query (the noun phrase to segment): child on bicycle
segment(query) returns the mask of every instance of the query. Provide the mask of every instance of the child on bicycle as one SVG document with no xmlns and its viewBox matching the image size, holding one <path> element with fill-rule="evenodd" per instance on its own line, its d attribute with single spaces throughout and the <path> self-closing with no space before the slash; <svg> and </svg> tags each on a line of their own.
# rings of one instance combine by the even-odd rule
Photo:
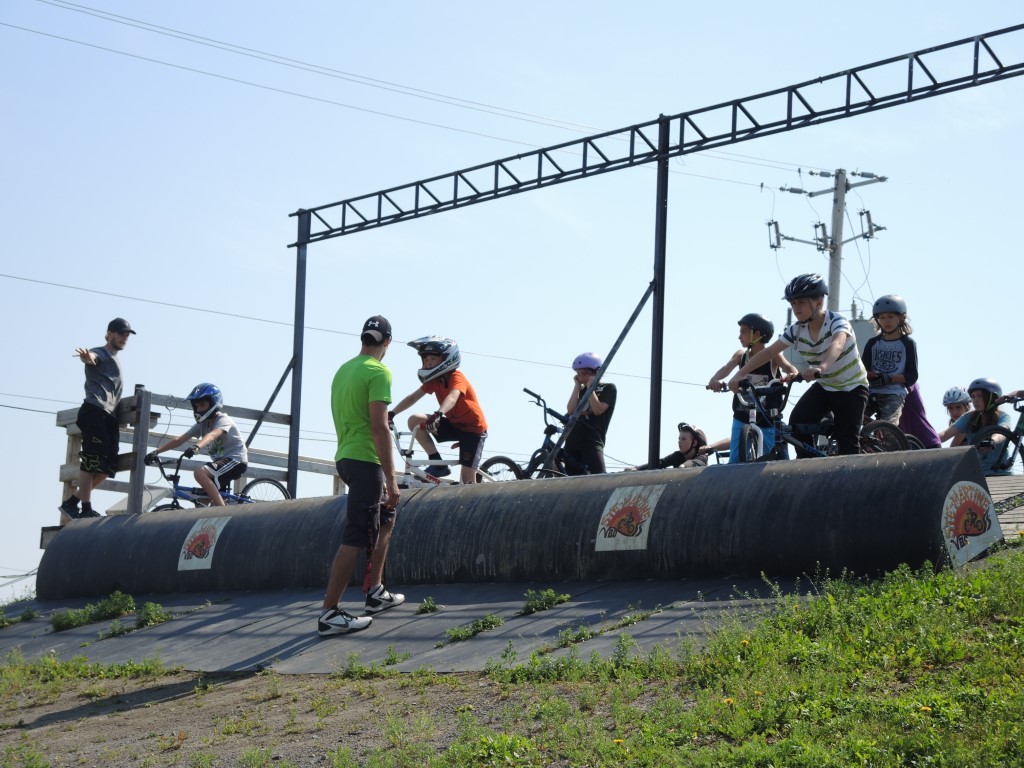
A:
<svg viewBox="0 0 1024 768">
<path fill-rule="evenodd" d="M 570 460 L 565 462 L 567 475 L 598 474 L 606 472 L 604 448 L 608 428 L 614 411 L 617 395 L 615 384 L 602 382 L 592 391 L 580 416 L 564 443 L 564 451 Z M 574 387 L 567 403 L 567 414 L 573 414 L 579 406 L 580 400 L 604 364 L 603 358 L 590 351 L 577 356 L 573 361 Z"/>
<path fill-rule="evenodd" d="M 708 461 L 708 452 L 701 450 L 707 446 L 707 440 L 705 432 L 699 427 L 682 421 L 678 426 L 679 433 L 678 440 L 678 450 L 658 460 L 653 468 L 659 469 L 684 467 L 685 468 L 706 466 Z M 652 468 L 650 464 L 645 463 L 632 468 L 638 471 Z"/>
<path fill-rule="evenodd" d="M 248 460 L 247 448 L 234 421 L 222 411 L 223 397 L 220 389 L 210 382 L 196 385 L 185 399 L 191 404 L 196 424 L 183 434 L 158 447 L 144 458 L 147 464 L 153 464 L 160 453 L 178 448 L 189 440 L 196 439 L 183 453 L 188 458 L 206 449 L 212 461 L 194 470 L 194 478 L 209 498 L 211 506 L 224 506 L 225 503 L 218 489 L 245 474 Z"/>
<path fill-rule="evenodd" d="M 743 347 L 735 352 L 727 362 L 713 376 L 705 388 L 717 392 L 726 390 L 724 379 L 733 369 L 742 367 L 756 354 L 763 350 L 774 334 L 774 324 L 764 316 L 756 313 L 748 313 L 739 319 L 739 340 Z M 748 377 L 756 387 L 782 375 L 792 375 L 798 373 L 797 368 L 780 352 L 751 372 Z M 731 437 L 729 442 L 730 464 L 739 461 L 739 438 L 743 425 L 748 424 L 750 408 L 741 401 L 738 395 L 734 395 L 732 404 L 733 414 Z M 774 432 L 765 418 L 758 413 L 757 424 L 763 431 L 765 452 L 770 451 L 774 444 Z"/>
<path fill-rule="evenodd" d="M 949 427 L 940 434 L 940 438 L 943 442 L 957 435 L 964 435 L 965 443 L 979 448 L 978 454 L 986 476 L 1010 474 L 1010 470 L 994 470 L 992 465 L 996 457 L 994 451 L 985 450 L 979 441 L 979 433 L 991 426 L 1000 426 L 1012 431 L 1012 419 L 1008 413 L 999 410 L 998 406 L 1003 400 L 1002 390 L 998 382 L 988 378 L 978 378 L 971 382 L 967 389 L 974 406 L 974 411 L 963 414 Z"/>
<path fill-rule="evenodd" d="M 885 295 L 875 301 L 872 310 L 872 321 L 878 330 L 876 335 L 867 341 L 862 356 L 869 383 L 869 394 L 866 412 L 898 426 L 908 389 L 918 378 L 916 342 L 910 337 L 912 329 L 907 319 L 907 305 L 904 299 L 897 295 Z"/>
<path fill-rule="evenodd" d="M 784 297 L 790 304 L 797 321 L 788 327 L 778 340 L 751 357 L 728 382 L 730 391 L 738 392 L 740 382 L 765 363 L 792 345 L 808 366 L 800 373 L 784 377 L 787 381 L 800 376 L 804 381 L 815 382 L 794 407 L 789 424 L 817 424 L 830 410 L 834 417 L 833 435 L 841 455 L 859 454 L 860 450 L 859 436 L 867 398 L 867 379 L 866 370 L 857 352 L 856 337 L 847 318 L 824 308 L 829 287 L 820 274 L 807 273 L 795 277 L 785 288 Z M 801 450 L 797 455 L 806 456 Z"/>
<path fill-rule="evenodd" d="M 943 404 L 949 417 L 949 426 L 953 425 L 957 420 L 972 409 L 972 398 L 966 389 L 954 386 L 947 390 L 943 397 Z M 959 433 L 953 436 L 950 447 L 957 447 L 966 444 L 966 436 Z"/>
<path fill-rule="evenodd" d="M 433 414 L 412 414 L 407 421 L 410 429 L 421 428 L 416 433 L 417 441 L 431 460 L 442 461 L 431 434 L 440 442 L 457 442 L 459 450 L 460 482 L 464 484 L 475 484 L 487 431 L 487 423 L 474 389 L 463 373 L 458 369 L 461 363 L 461 353 L 454 339 L 436 336 L 427 336 L 407 343 L 416 350 L 422 361 L 422 366 L 417 373 L 421 386 L 398 403 L 388 414 L 388 422 L 393 422 L 395 415 L 407 409 L 427 394 L 434 394 L 439 406 Z M 450 468 L 444 463 L 425 467 L 427 473 L 439 478 L 450 474 Z"/>
</svg>

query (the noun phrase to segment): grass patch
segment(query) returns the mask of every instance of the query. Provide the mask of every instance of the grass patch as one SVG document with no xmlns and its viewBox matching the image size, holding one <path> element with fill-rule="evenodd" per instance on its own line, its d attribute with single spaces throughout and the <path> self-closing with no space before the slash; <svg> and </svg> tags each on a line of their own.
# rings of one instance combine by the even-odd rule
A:
<svg viewBox="0 0 1024 768">
<path fill-rule="evenodd" d="M 525 603 L 521 613 L 523 615 L 528 615 L 549 609 L 566 602 L 570 600 L 571 596 L 565 593 L 560 594 L 556 593 L 554 589 L 549 588 L 541 591 L 527 590 L 525 594 Z"/>
<path fill-rule="evenodd" d="M 87 604 L 83 609 L 73 609 L 53 614 L 49 620 L 55 632 L 59 632 L 104 620 L 117 619 L 135 612 L 136 608 L 134 599 L 130 595 L 126 595 L 117 590 L 108 597 L 96 604 Z"/>
<path fill-rule="evenodd" d="M 436 602 L 431 596 L 427 596 L 418 607 L 416 611 L 416 615 L 421 615 L 436 612 L 440 609 Z"/>
<path fill-rule="evenodd" d="M 772 611 L 755 624 L 741 613 L 712 635 L 699 653 L 687 645 L 641 653 L 624 633 L 610 658 L 583 659 L 575 645 L 558 658 L 536 653 L 520 664 L 511 648 L 484 675 L 501 684 L 504 695 L 529 701 L 529 705 L 506 710 L 498 730 L 470 729 L 433 766 L 477 765 L 796 766 L 985 766 L 1024 765 L 1024 726 L 1019 715 L 1024 705 L 1024 557 L 1016 547 L 962 572 L 900 569 L 876 581 L 828 577 L 814 583 L 814 598 L 776 595 Z M 574 698 L 578 709 L 564 706 Z"/>
<path fill-rule="evenodd" d="M 467 626 L 463 626 L 451 628 L 446 631 L 447 640 L 442 640 L 437 643 L 437 647 L 441 647 L 447 644 L 466 640 L 482 632 L 501 626 L 505 622 L 502 617 L 492 614 L 488 614 L 483 617 L 475 620 Z"/>
</svg>

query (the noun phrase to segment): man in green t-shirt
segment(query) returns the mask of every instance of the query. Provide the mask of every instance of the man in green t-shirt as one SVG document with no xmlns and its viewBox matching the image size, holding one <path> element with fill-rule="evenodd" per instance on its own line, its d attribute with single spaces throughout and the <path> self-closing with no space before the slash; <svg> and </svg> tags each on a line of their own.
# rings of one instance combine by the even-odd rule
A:
<svg viewBox="0 0 1024 768">
<path fill-rule="evenodd" d="M 366 593 L 364 614 L 373 614 L 404 603 L 404 595 L 389 592 L 382 584 L 383 571 L 399 498 L 388 421 L 388 406 L 391 402 L 391 372 L 382 362 L 392 338 L 390 323 L 383 316 L 373 316 L 362 327 L 360 354 L 339 367 L 331 386 L 331 405 L 338 441 L 335 457 L 338 474 L 348 487 L 346 506 L 347 521 L 340 546 L 334 558 L 318 625 L 318 633 L 322 636 L 347 633 L 368 627 L 373 619 L 370 615 L 353 616 L 340 608 L 339 601 L 356 568 L 360 549 L 367 552 L 369 564 L 363 587 Z"/>
</svg>

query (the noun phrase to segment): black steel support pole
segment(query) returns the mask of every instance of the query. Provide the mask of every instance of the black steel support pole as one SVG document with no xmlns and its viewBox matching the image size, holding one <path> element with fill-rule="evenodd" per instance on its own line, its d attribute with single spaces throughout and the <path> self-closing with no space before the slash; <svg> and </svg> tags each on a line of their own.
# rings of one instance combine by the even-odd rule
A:
<svg viewBox="0 0 1024 768">
<path fill-rule="evenodd" d="M 297 498 L 297 482 L 301 412 L 301 407 L 306 279 L 307 249 L 311 228 L 311 214 L 307 211 L 303 211 L 298 214 L 298 228 L 295 297 L 295 312 L 293 342 L 291 405 L 291 420 L 289 432 L 289 442 L 287 476 L 287 487 L 292 498 Z"/>
<path fill-rule="evenodd" d="M 662 115 L 659 119 L 659 136 L 657 170 L 656 212 L 654 246 L 653 297 L 651 362 L 649 442 L 648 455 L 649 466 L 655 467 L 659 458 L 662 396 L 664 327 L 667 224 L 669 169 L 669 119 Z"/>
</svg>

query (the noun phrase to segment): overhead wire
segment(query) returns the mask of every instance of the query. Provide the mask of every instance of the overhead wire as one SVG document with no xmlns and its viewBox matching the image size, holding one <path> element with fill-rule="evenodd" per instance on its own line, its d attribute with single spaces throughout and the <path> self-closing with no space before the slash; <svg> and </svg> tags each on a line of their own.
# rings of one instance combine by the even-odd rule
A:
<svg viewBox="0 0 1024 768">
<path fill-rule="evenodd" d="M 585 134 L 608 130 L 587 125 L 469 100 L 346 72 L 223 41 L 213 39 L 61 0 L 36 0 L 53 7 L 86 14 L 104 20 L 214 48 L 235 54 L 247 56 L 271 63 L 338 78 L 362 85 L 379 88 L 403 95 L 412 96 L 503 117 Z M 432 127 L 463 132 L 508 143 L 515 143 L 534 148 L 543 147 L 525 141 L 478 132 L 447 125 L 379 111 L 252 82 L 129 53 L 123 51 L 13 25 L 6 26 L 148 61 L 291 95 L 367 112 L 381 116 L 421 123 Z M 797 164 L 718 150 L 706 150 L 702 153 L 714 159 L 786 170 L 781 166 Z M 710 180 L 753 186 L 758 184 L 704 174 L 674 171 L 679 174 Z M 569 154 L 579 154 L 562 149 Z"/>
</svg>

